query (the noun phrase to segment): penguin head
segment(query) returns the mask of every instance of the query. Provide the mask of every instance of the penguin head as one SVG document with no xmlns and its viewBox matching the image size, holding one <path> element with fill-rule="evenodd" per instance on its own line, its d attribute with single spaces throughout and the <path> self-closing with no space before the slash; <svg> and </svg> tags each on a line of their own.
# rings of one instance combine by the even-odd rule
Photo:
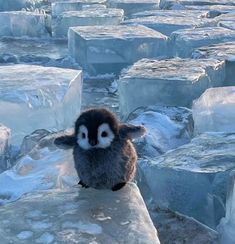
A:
<svg viewBox="0 0 235 244">
<path fill-rule="evenodd" d="M 87 150 L 94 148 L 105 148 L 109 147 L 115 138 L 117 138 L 119 125 L 118 121 L 114 114 L 108 110 L 103 108 L 99 108 L 97 109 L 91 109 L 83 112 L 77 120 L 75 124 L 75 134 L 77 143 L 82 149 Z"/>
<path fill-rule="evenodd" d="M 114 114 L 110 111 L 104 108 L 97 108 L 84 111 L 79 117 L 75 123 L 75 127 L 74 134 L 69 136 L 65 136 L 59 137 L 55 139 L 55 144 L 62 148 L 69 148 L 77 145 L 81 148 L 85 150 L 95 149 L 103 149 L 108 148 L 112 144 L 114 140 L 121 140 L 133 139 L 144 135 L 146 131 L 143 126 L 138 126 L 126 124 L 120 124 L 118 120 Z"/>
</svg>

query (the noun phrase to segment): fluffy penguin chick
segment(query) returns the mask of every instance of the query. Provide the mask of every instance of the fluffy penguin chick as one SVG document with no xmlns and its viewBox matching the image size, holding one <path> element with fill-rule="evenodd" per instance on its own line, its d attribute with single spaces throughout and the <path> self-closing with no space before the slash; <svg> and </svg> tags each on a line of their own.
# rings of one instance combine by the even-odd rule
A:
<svg viewBox="0 0 235 244">
<path fill-rule="evenodd" d="M 76 169 L 81 182 L 78 183 L 85 187 L 92 187 L 98 189 L 112 189 L 113 191 L 121 189 L 126 183 L 134 178 L 136 170 L 136 166 L 137 156 L 136 151 L 131 141 L 133 139 L 144 135 L 146 131 L 143 126 L 137 126 L 126 124 L 120 124 L 114 114 L 108 110 L 103 108 L 99 108 L 97 109 L 91 109 L 84 112 L 80 115 L 75 124 L 75 133 L 70 136 L 63 136 L 55 139 L 55 144 L 60 147 L 65 148 L 69 148 L 73 147 L 73 153 Z"/>
</svg>

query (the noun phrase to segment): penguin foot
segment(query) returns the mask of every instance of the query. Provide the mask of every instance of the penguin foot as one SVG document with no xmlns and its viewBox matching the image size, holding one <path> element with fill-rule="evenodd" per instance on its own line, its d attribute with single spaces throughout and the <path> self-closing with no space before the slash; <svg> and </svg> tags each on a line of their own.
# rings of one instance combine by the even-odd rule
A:
<svg viewBox="0 0 235 244">
<path fill-rule="evenodd" d="M 124 187 L 126 184 L 126 182 L 121 182 L 123 183 L 119 183 L 115 185 L 112 187 L 112 191 L 117 191 Z"/>
<path fill-rule="evenodd" d="M 84 188 L 88 188 L 90 187 L 85 184 L 80 180 L 78 183 L 78 185 L 80 185 Z"/>
</svg>

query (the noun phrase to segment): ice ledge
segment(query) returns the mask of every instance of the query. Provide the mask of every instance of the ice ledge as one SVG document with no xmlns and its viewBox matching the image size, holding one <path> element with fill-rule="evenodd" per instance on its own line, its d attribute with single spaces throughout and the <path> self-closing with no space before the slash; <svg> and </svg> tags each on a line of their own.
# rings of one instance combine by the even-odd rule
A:
<svg viewBox="0 0 235 244">
<path fill-rule="evenodd" d="M 49 191 L 41 191 L 30 195 L 14 203 L 5 206 L 0 209 L 0 235 L 1 243 L 36 243 L 42 241 L 46 243 L 58 242 L 59 243 L 94 243 L 141 243 L 156 244 L 160 243 L 158 239 L 157 232 L 151 220 L 138 188 L 135 184 L 129 182 L 121 191 L 114 192 L 107 190 L 81 189 L 76 188 L 60 191 L 53 190 Z"/>
</svg>

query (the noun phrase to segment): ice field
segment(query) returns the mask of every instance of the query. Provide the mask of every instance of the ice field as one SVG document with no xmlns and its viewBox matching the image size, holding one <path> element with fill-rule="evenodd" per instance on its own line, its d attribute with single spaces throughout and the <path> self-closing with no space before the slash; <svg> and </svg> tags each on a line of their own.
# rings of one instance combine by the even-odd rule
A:
<svg viewBox="0 0 235 244">
<path fill-rule="evenodd" d="M 235 244 L 235 2 L 231 0 L 16 0 L 8 1 L 0 0 L 0 244 L 51 243 L 94 243 L 193 244 Z M 74 165 L 72 150 L 58 149 L 53 142 L 59 136 L 73 133 L 73 125 L 82 110 L 92 107 L 107 107 L 115 113 L 121 121 L 146 126 L 146 136 L 133 141 L 138 153 L 137 172 L 135 179 L 119 191 L 84 189 L 77 185 L 79 180 Z"/>
</svg>

